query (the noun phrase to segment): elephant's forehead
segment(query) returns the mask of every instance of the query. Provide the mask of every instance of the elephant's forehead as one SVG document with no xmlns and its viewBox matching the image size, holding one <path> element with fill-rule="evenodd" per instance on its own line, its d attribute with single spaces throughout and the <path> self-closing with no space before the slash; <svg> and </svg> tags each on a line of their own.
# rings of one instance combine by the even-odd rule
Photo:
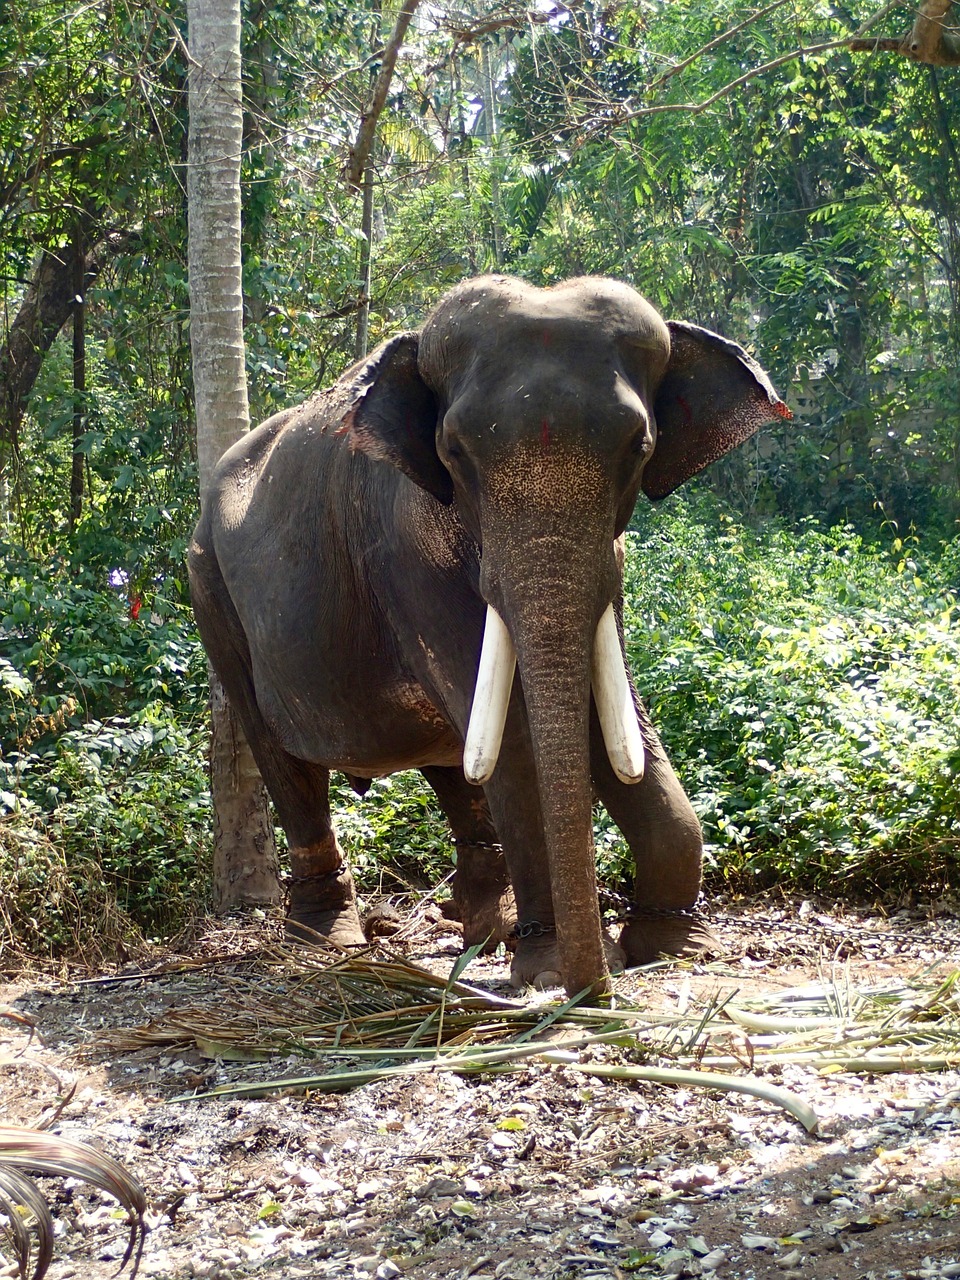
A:
<svg viewBox="0 0 960 1280">
<path fill-rule="evenodd" d="M 654 308 L 630 286 L 604 278 L 589 277 L 542 289 L 512 278 L 488 277 L 460 286 L 436 311 L 426 327 L 434 338 L 468 338 L 474 335 L 491 337 L 491 332 L 551 341 L 564 340 L 582 342 L 627 337 L 649 341 L 653 347 L 666 347 L 670 340 L 664 322 Z"/>
</svg>

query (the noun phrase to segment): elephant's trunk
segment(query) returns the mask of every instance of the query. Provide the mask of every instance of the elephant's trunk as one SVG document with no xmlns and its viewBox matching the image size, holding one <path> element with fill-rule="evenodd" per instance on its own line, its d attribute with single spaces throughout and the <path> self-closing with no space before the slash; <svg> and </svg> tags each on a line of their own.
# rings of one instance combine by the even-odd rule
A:
<svg viewBox="0 0 960 1280">
<path fill-rule="evenodd" d="M 539 524 L 518 531 L 515 526 L 501 544 L 500 537 L 485 539 L 481 579 L 485 596 L 505 622 L 515 647 L 536 768 L 560 961 L 565 987 L 571 996 L 587 988 L 598 994 L 610 988 L 598 904 L 592 821 L 592 788 L 589 751 L 590 695 L 597 626 L 617 585 L 612 536 L 604 527 L 585 532 L 582 524 L 555 518 L 548 533 L 541 513 Z M 523 550 L 506 558 L 498 553 L 502 545 Z"/>
<path fill-rule="evenodd" d="M 548 552 L 551 563 L 534 590 L 523 598 L 506 602 L 513 630 L 538 779 L 559 953 L 564 983 L 570 996 L 590 987 L 597 995 L 609 989 L 607 965 L 602 941 L 596 878 L 592 817 L 592 788 L 589 755 L 589 724 L 592 651 L 597 618 L 593 601 L 584 599 L 584 591 L 572 590 L 568 578 L 569 557 L 558 546 Z"/>
</svg>

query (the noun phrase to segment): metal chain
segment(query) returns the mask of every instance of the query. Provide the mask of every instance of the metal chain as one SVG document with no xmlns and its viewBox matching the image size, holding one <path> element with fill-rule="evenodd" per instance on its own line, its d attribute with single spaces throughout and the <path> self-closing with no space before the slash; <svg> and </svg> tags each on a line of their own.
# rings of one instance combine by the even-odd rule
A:
<svg viewBox="0 0 960 1280">
<path fill-rule="evenodd" d="M 623 895 L 609 889 L 601 888 L 600 893 L 601 902 L 606 909 L 614 913 L 605 922 L 609 924 L 620 923 L 632 920 L 641 920 L 684 919 L 705 924 L 707 919 L 703 911 L 699 909 L 700 899 L 688 908 L 669 908 L 650 905 L 637 904 Z"/>
<path fill-rule="evenodd" d="M 529 921 L 522 924 L 518 922 L 511 931 L 512 935 L 521 940 L 533 937 L 539 937 L 556 932 L 555 926 L 537 921 Z"/>
<path fill-rule="evenodd" d="M 700 911 L 695 908 L 668 908 L 633 904 L 625 911 L 613 918 L 615 922 L 634 920 L 644 920 L 651 921 L 665 919 L 684 919 L 702 923 L 706 923 L 706 916 Z"/>
<path fill-rule="evenodd" d="M 502 844 L 495 842 L 487 842 L 470 839 L 463 837 L 454 837 L 452 841 L 455 847 L 463 847 L 480 849 L 500 853 L 504 852 Z"/>
<path fill-rule="evenodd" d="M 349 873 L 346 864 L 342 864 L 330 872 L 287 877 L 284 883 L 287 888 L 309 883 L 330 882 L 340 878 L 344 874 Z"/>
<path fill-rule="evenodd" d="M 926 941 L 922 936 L 890 930 L 875 929 L 850 921 L 834 923 L 824 923 L 816 919 L 778 920 L 763 916 L 740 916 L 718 910 L 711 916 L 716 924 L 751 929 L 758 927 L 806 935 L 818 932 L 832 935 L 853 936 L 883 940 L 920 944 Z M 947 919 L 957 919 L 954 915 Z"/>
</svg>

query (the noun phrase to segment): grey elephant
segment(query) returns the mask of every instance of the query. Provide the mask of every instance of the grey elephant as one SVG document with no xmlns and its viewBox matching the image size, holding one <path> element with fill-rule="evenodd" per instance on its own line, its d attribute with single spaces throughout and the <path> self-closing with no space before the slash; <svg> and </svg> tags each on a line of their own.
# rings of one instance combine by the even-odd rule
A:
<svg viewBox="0 0 960 1280">
<path fill-rule="evenodd" d="M 203 642 L 244 727 L 290 845 L 290 932 L 303 927 L 342 947 L 363 942 L 353 884 L 332 826 L 328 795 L 329 770 L 342 770 L 360 791 L 374 777 L 416 767 L 434 789 L 451 824 L 458 854 L 453 886 L 467 945 L 514 933 L 513 984 L 562 982 L 569 994 L 608 989 L 610 967 L 696 949 L 710 933 L 690 910 L 699 894 L 702 852 L 700 826 L 634 690 L 625 662 L 619 618 L 622 572 L 620 540 L 641 489 L 659 499 L 777 415 L 789 415 L 763 370 L 737 344 L 691 324 L 665 321 L 632 287 L 607 278 L 578 278 L 543 290 L 500 274 L 468 281 L 446 295 L 419 330 L 395 336 L 305 404 L 275 415 L 232 447 L 221 460 L 188 555 L 193 601 Z M 598 796 L 617 823 L 636 858 L 635 909 L 615 944 L 600 926 L 591 809 Z"/>
</svg>

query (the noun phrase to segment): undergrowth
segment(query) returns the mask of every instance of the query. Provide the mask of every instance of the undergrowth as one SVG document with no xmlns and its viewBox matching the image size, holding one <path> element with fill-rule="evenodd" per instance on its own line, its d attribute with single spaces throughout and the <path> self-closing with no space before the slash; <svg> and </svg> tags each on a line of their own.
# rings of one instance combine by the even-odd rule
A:
<svg viewBox="0 0 960 1280">
<path fill-rule="evenodd" d="M 705 829 L 709 873 L 740 886 L 777 884 L 838 894 L 919 888 L 935 891 L 956 884 L 960 847 L 960 622 L 948 562 L 923 562 L 916 541 L 906 542 L 886 526 L 872 545 L 850 528 L 746 528 L 722 513 L 707 523 L 678 503 L 651 514 L 631 537 L 626 582 L 625 632 L 634 675 Z"/>
<path fill-rule="evenodd" d="M 8 572 L 0 586 L 0 878 L 5 906 L 0 913 L 0 944 L 15 947 L 26 940 L 33 954 L 52 955 L 123 947 L 139 933 L 161 934 L 179 926 L 203 898 L 209 815 L 204 717 L 206 667 L 189 608 L 174 580 L 156 582 L 151 591 L 132 599 L 125 581 L 96 583 L 67 566 L 38 565 L 10 546 L 4 547 Z"/>
</svg>

